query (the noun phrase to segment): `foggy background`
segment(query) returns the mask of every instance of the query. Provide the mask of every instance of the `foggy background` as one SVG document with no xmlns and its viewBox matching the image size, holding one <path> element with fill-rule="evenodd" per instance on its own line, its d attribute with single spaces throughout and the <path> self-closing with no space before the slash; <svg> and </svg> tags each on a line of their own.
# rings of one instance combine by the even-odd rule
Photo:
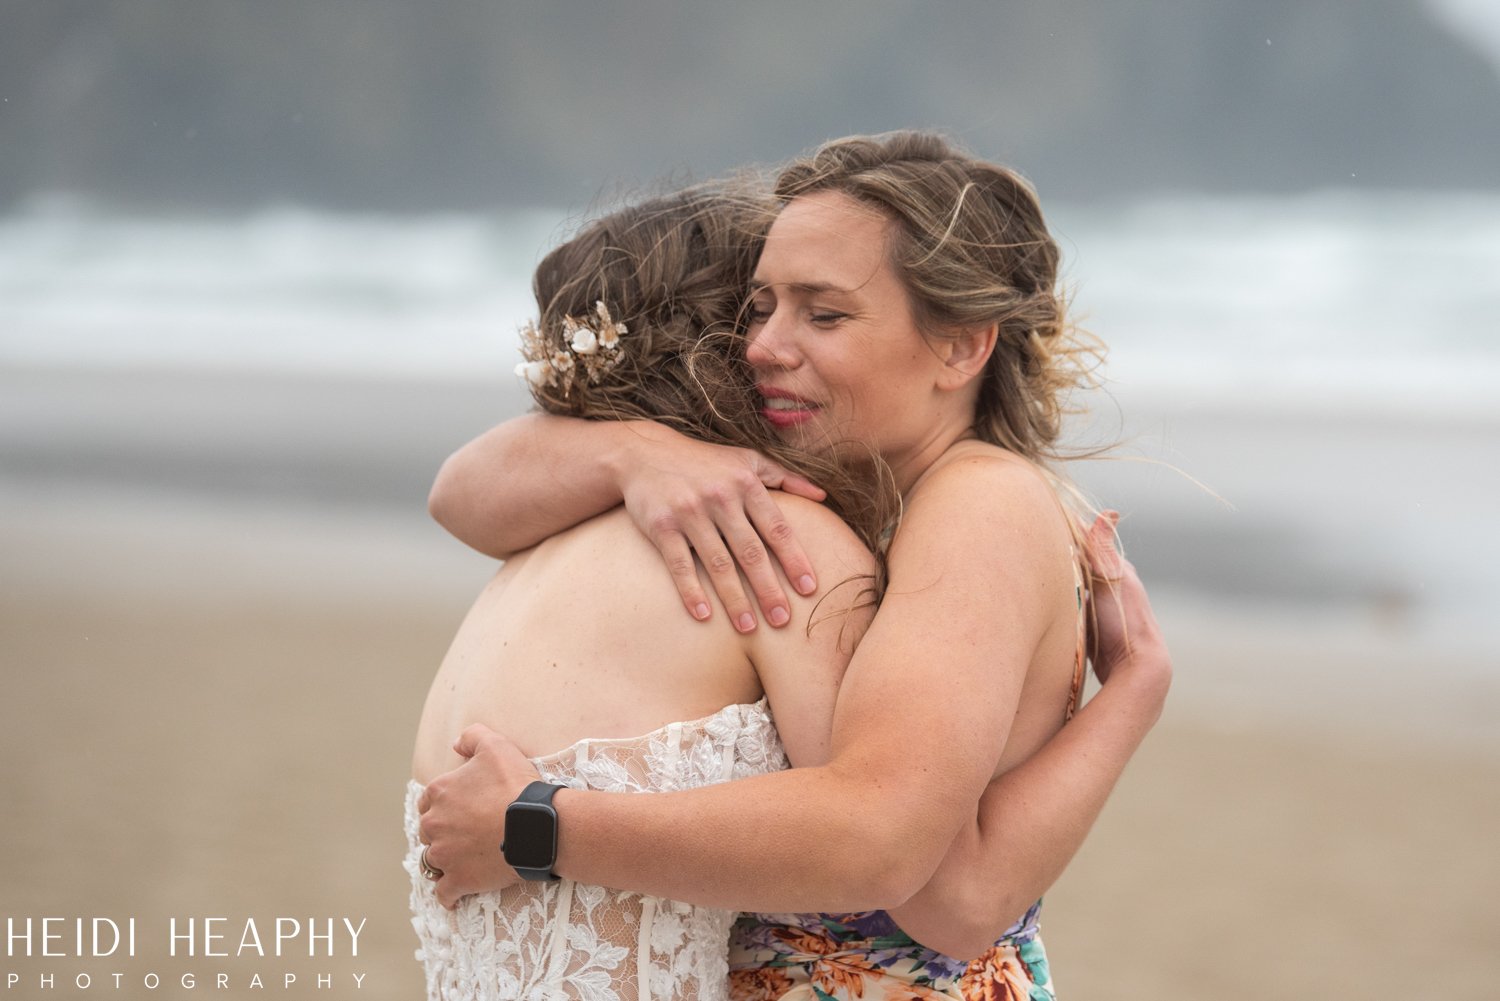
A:
<svg viewBox="0 0 1500 1001">
<path fill-rule="evenodd" d="M 365 993 L 394 998 L 421 991 L 405 909 L 399 805 L 417 710 L 449 636 L 494 565 L 451 541 L 425 518 L 426 487 L 449 451 L 528 404 L 511 371 L 535 262 L 586 218 L 634 194 L 782 160 L 841 134 L 934 127 L 1033 180 L 1061 245 L 1078 320 L 1111 346 L 1106 382 L 1070 432 L 1073 443 L 1119 442 L 1112 459 L 1070 469 L 1096 499 L 1124 511 L 1121 534 L 1150 587 L 1178 664 L 1172 702 L 1087 846 L 1047 902 L 1046 935 L 1062 997 L 1370 995 L 1397 982 L 1413 995 L 1492 996 L 1500 872 L 1487 835 L 1500 820 L 1500 674 L 1495 499 L 1500 480 L 1500 8 L 1484 0 L 1085 4 L 1081 2 L 618 4 L 0 0 L 0 794 L 0 882 L 8 915 L 368 914 L 368 962 L 322 965 L 369 972 Z M 178 973 L 180 965 L 151 954 L 133 960 L 7 963 L 26 977 L 79 970 Z M 320 965 L 222 962 L 239 979 L 296 968 L 307 991 Z"/>
<path fill-rule="evenodd" d="M 1020 165 L 1050 198 L 1114 200 L 1150 192 L 1297 192 L 1329 188 L 1494 189 L 1500 160 L 1500 28 L 1484 0 L 1324 0 L 1194 4 L 1165 0 L 1124 4 L 1007 2 L 695 5 L 659 2 L 620 4 L 261 0 L 10 3 L 0 44 L 1 204 L 64 190 L 125 205 L 224 211 L 287 202 L 347 210 L 438 210 L 588 202 L 613 187 L 784 159 L 827 137 L 902 127 L 944 127 L 986 155 Z"/>
</svg>

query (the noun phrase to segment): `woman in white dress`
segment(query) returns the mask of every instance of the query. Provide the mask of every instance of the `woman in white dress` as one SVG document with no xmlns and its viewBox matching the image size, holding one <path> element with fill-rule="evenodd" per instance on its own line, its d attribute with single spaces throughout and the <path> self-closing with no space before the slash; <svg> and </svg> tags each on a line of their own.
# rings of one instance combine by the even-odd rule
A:
<svg viewBox="0 0 1500 1001">
<path fill-rule="evenodd" d="M 724 995 L 728 933 L 734 913 L 565 882 L 534 882 L 467 898 L 451 913 L 438 904 L 416 840 L 416 800 L 424 782 L 460 763 L 450 745 L 465 727 L 478 722 L 510 731 L 552 783 L 639 793 L 682 789 L 826 760 L 833 701 L 847 658 L 870 616 L 876 567 L 870 552 L 884 516 L 865 489 L 831 463 L 798 456 L 752 422 L 750 385 L 729 368 L 735 341 L 699 335 L 730 329 L 755 255 L 749 227 L 763 227 L 765 200 L 718 187 L 696 189 L 624 209 L 590 225 L 542 261 L 534 281 L 541 317 L 526 333 L 528 383 L 544 411 L 606 419 L 647 417 L 672 423 L 702 440 L 768 449 L 834 487 L 834 500 L 863 538 L 827 505 L 788 495 L 786 515 L 824 571 L 849 581 L 822 602 L 802 598 L 792 605 L 798 628 L 742 634 L 721 621 L 706 626 L 682 615 L 669 575 L 623 511 L 608 512 L 507 560 L 470 609 L 435 677 L 419 725 L 406 810 L 414 919 L 432 998 L 718 998 Z M 715 410 L 707 406 L 707 387 L 715 386 Z"/>
<path fill-rule="evenodd" d="M 1052 738 L 1076 692 L 1078 601 L 1066 519 L 1058 536 L 1056 498 L 1023 463 L 985 451 L 978 441 L 939 436 L 919 448 L 922 463 L 891 462 L 908 504 L 907 519 L 891 548 L 911 587 L 897 592 L 903 611 L 879 616 L 903 623 L 880 637 L 877 667 L 861 671 L 854 710 L 827 744 L 808 736 L 797 785 L 738 782 L 732 796 L 578 798 L 584 784 L 524 759 L 577 739 L 611 720 L 577 707 L 578 696 L 598 694 L 573 669 L 608 679 L 618 651 L 644 656 L 651 666 L 630 678 L 644 693 L 667 688 L 661 668 L 687 648 L 662 630 L 672 612 L 688 640 L 712 635 L 742 643 L 791 634 L 816 644 L 821 628 L 806 629 L 814 603 L 792 597 L 767 617 L 789 629 L 747 629 L 738 613 L 695 622 L 672 605 L 674 581 L 686 599 L 680 558 L 649 567 L 652 552 L 620 511 L 602 517 L 620 530 L 608 541 L 582 546 L 550 603 L 550 617 L 524 623 L 539 635 L 521 669 L 501 685 L 517 706 L 500 725 L 520 748 L 472 726 L 456 746 L 468 761 L 432 783 L 417 805 L 429 811 L 413 832 L 429 843 L 438 900 L 472 910 L 477 899 L 460 896 L 515 879 L 497 850 L 500 818 L 522 787 L 538 777 L 569 787 L 554 798 L 564 829 L 552 865 L 558 873 L 598 883 L 635 886 L 702 904 L 773 910 L 886 906 L 905 932 L 952 955 L 975 954 L 997 938 L 1052 880 L 1075 850 L 1129 755 L 1159 713 L 1168 666 L 1144 604 L 1127 602 L 1122 611 L 1134 622 L 1135 654 L 1119 657 L 1116 676 L 1062 735 Z M 781 215 L 761 262 L 751 347 L 762 355 L 756 369 L 784 374 L 829 346 L 839 326 L 877 311 L 861 295 L 899 296 L 901 287 L 882 249 L 889 220 L 844 196 L 813 196 Z M 975 340 L 962 332 L 927 365 L 918 348 L 932 346 L 913 330 L 911 345 L 863 342 L 854 354 L 833 352 L 809 367 L 829 393 L 819 400 L 787 378 L 759 390 L 768 425 L 800 426 L 825 416 L 820 440 L 789 434 L 790 444 L 825 446 L 844 421 L 862 423 L 860 440 L 890 462 L 906 444 L 901 428 L 922 417 L 920 401 L 933 390 L 954 390 L 960 405 L 943 415 L 943 433 L 975 403 L 972 381 L 996 347 L 994 329 Z M 593 430 L 531 423 L 502 430 L 503 452 L 525 472 L 520 489 L 552 500 L 510 508 L 509 538 L 536 538 L 632 496 L 620 481 L 653 483 L 644 493 L 655 500 L 678 475 L 683 444 L 657 425 L 611 425 L 642 446 L 630 455 L 675 454 L 665 468 L 614 466 Z M 960 518 L 966 507 L 1007 512 L 1014 526 L 1039 539 L 1039 551 L 1007 554 L 1021 570 L 1011 579 L 992 524 L 979 538 L 950 534 L 935 554 L 908 540 L 928 537 L 944 519 Z M 654 937 L 640 925 L 634 951 L 619 955 L 644 970 L 631 989 L 640 994 L 709 993 L 716 988 L 700 975 L 688 989 L 683 966 L 652 958 Z M 803 506 L 784 497 L 770 536 L 783 542 L 789 527 L 826 584 L 867 573 L 846 551 L 829 560 L 826 540 L 807 537 L 791 512 Z M 534 962 L 564 974 L 590 936 L 552 919 L 549 952 L 530 950 Z M 598 614 L 574 593 L 582 580 L 615 581 L 597 589 L 602 598 L 620 594 L 619 581 L 644 574 L 629 611 Z M 834 391 L 871 389 L 843 376 L 868 370 L 889 381 L 894 361 L 909 366 L 857 410 L 837 410 Z M 694 456 L 784 485 L 782 467 L 699 447 Z M 493 443 L 480 442 L 484 463 L 467 463 L 469 489 L 482 495 L 512 490 L 489 460 Z M 1001 626 L 965 615 L 943 573 L 948 569 L 982 603 L 1004 605 Z M 699 589 L 724 589 L 725 565 L 697 536 L 692 541 L 705 567 L 686 564 Z M 935 698 L 937 680 L 952 681 L 959 698 L 944 701 L 948 727 L 926 721 L 921 702 Z M 560 633 L 582 629 L 588 652 L 571 658 L 544 652 Z M 434 733 L 492 720 L 428 714 Z M 419 752 L 416 777 L 429 779 L 456 760 L 423 759 Z M 548 973 L 536 982 L 574 997 L 589 993 Z M 965 804 L 969 833 L 948 826 L 956 804 Z M 928 684 L 912 689 L 894 681 L 915 667 Z M 722 410 L 724 387 L 694 381 L 698 387 Z M 994 820 L 1025 803 L 1024 823 L 998 824 Z M 965 876 L 982 878 L 973 897 L 956 898 Z M 1001 684 L 985 687 L 991 660 L 1003 666 Z M 540 891 L 579 896 L 567 878 Z M 813 298 L 842 295 L 841 310 L 824 310 Z M 987 783 L 970 790 L 991 744 Z M 556 358 L 553 374 L 580 366 L 577 356 Z M 784 733 L 788 730 L 770 680 L 763 679 Z M 666 592 L 666 609 L 644 599 L 652 586 Z M 673 947 L 686 938 L 675 924 L 660 940 Z M 949 857 L 929 862 L 931 846 L 942 840 Z M 912 787 L 912 768 L 929 776 L 925 791 Z M 554 543 L 546 542 L 522 564 L 521 574 Z M 470 930 L 497 927 L 471 914 Z M 575 726 L 558 728 L 542 705 Z M 440 676 L 433 693 L 458 690 Z M 721 534 L 740 552 L 734 527 Z M 639 733 L 639 724 L 603 735 Z M 842 626 L 861 627 L 856 610 Z M 461 641 L 448 660 L 462 664 Z M 658 718 L 685 719 L 660 707 Z M 988 879 L 999 865 L 1004 885 Z M 488 547 L 507 555 L 519 546 Z M 701 601 L 687 607 L 703 619 Z M 759 667 L 753 650 L 737 648 Z M 822 590 L 836 604 L 837 587 Z"/>
</svg>

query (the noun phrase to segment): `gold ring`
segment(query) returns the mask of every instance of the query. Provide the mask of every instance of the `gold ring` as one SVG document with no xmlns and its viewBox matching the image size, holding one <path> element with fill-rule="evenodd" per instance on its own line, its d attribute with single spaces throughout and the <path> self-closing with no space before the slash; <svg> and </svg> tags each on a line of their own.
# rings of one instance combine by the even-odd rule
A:
<svg viewBox="0 0 1500 1001">
<path fill-rule="evenodd" d="M 430 863 L 428 856 L 428 847 L 424 846 L 419 857 L 419 866 L 423 876 L 427 879 L 433 881 L 439 880 L 443 876 L 443 871 L 437 868 Z"/>
</svg>

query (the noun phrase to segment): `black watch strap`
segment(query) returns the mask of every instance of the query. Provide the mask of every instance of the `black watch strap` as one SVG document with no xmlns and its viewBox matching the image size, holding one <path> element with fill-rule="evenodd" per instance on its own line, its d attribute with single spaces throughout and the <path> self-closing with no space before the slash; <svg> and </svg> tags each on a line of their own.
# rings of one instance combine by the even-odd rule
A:
<svg viewBox="0 0 1500 1001">
<path fill-rule="evenodd" d="M 507 810 L 506 817 L 507 839 L 510 831 L 512 812 L 519 806 L 535 819 L 540 814 L 550 815 L 550 851 L 547 858 L 534 860 L 547 864 L 532 866 L 511 864 L 523 879 L 533 881 L 555 881 L 560 878 L 551 871 L 556 861 L 557 829 L 557 817 L 552 801 L 556 793 L 565 786 L 545 782 L 538 780 L 528 784 Z M 501 847 L 502 855 L 506 854 L 506 844 L 503 840 Z"/>
</svg>

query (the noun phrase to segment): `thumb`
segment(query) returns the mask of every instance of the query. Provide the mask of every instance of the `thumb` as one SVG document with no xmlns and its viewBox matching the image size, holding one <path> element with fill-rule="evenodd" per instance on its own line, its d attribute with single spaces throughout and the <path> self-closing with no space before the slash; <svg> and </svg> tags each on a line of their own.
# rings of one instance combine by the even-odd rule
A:
<svg viewBox="0 0 1500 1001">
<path fill-rule="evenodd" d="M 758 456 L 757 472 L 763 484 L 768 488 L 777 489 L 800 496 L 819 503 L 827 498 L 826 491 L 816 485 L 805 477 L 787 470 L 779 464 L 763 456 Z"/>
<path fill-rule="evenodd" d="M 480 744 L 485 738 L 493 735 L 494 731 L 485 725 L 476 723 L 469 726 L 462 732 L 453 745 L 453 750 L 466 759 L 472 758 L 478 751 Z"/>
</svg>

